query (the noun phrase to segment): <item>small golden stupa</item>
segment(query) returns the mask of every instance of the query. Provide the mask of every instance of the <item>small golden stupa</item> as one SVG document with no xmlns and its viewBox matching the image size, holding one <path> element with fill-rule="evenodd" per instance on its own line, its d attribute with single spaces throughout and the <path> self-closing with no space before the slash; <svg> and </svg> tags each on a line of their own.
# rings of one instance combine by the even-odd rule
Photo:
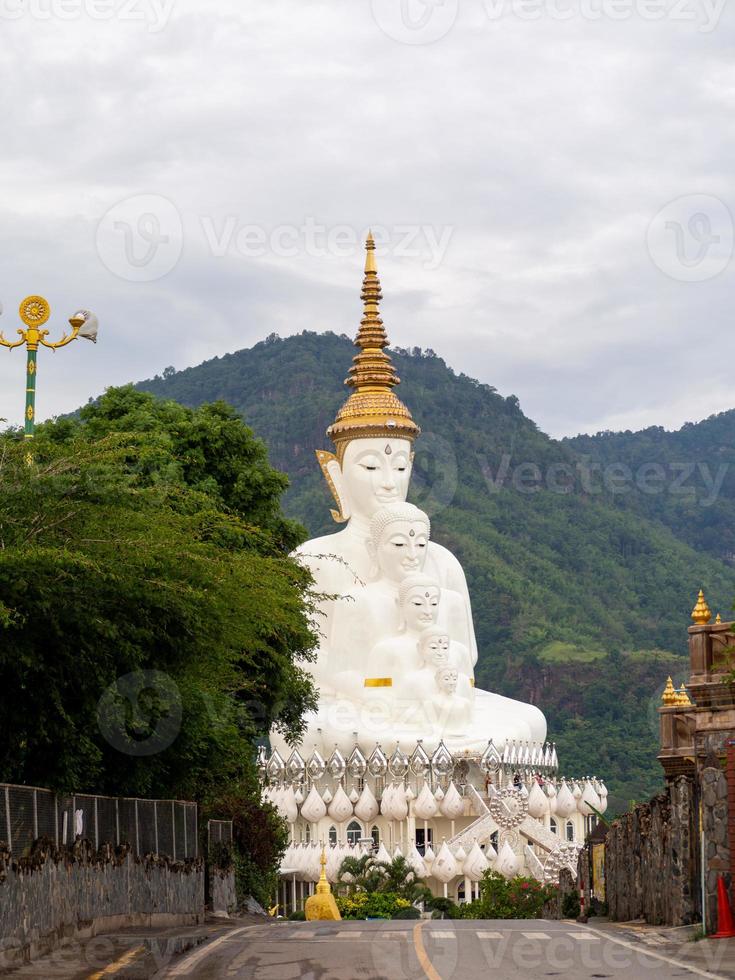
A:
<svg viewBox="0 0 735 980">
<path fill-rule="evenodd" d="M 669 707 L 678 704 L 678 695 L 675 688 L 674 688 L 672 679 L 669 675 L 661 700 L 663 705 Z"/>
<path fill-rule="evenodd" d="M 306 921 L 325 920 L 341 920 L 341 916 L 336 904 L 335 898 L 331 892 L 331 888 L 326 876 L 326 867 L 327 861 L 324 846 L 320 860 L 321 866 L 321 875 L 316 887 L 316 893 L 307 899 L 304 908 Z"/>
<path fill-rule="evenodd" d="M 723 622 L 722 621 L 720 613 L 717 613 L 715 620 L 715 624 L 719 625 Z"/>
<path fill-rule="evenodd" d="M 682 683 L 680 688 L 677 694 L 677 704 L 683 706 L 690 706 L 692 703 L 690 699 L 684 683 Z"/>
<path fill-rule="evenodd" d="M 696 625 L 705 625 L 710 622 L 712 614 L 705 599 L 703 590 L 700 588 L 697 601 L 691 614 L 692 619 Z"/>
</svg>

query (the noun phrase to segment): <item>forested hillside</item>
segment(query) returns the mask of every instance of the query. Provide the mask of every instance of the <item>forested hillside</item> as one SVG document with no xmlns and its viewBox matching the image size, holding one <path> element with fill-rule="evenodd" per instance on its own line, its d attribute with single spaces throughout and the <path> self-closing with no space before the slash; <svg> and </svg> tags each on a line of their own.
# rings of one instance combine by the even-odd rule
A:
<svg viewBox="0 0 735 980">
<path fill-rule="evenodd" d="M 432 514 L 434 537 L 457 554 L 468 576 L 480 649 L 478 683 L 541 704 L 569 769 L 596 771 L 608 777 L 617 807 L 651 792 L 660 782 L 657 754 L 657 698 L 669 672 L 679 681 L 687 676 L 686 630 L 696 590 L 703 585 L 711 605 L 727 615 L 735 591 L 732 571 L 714 546 L 707 550 L 686 530 L 681 509 L 673 520 L 664 501 L 652 504 L 655 495 L 639 488 L 640 474 L 613 468 L 615 451 L 588 464 L 596 450 L 578 440 L 558 442 L 547 437 L 523 413 L 517 401 L 452 370 L 432 351 L 391 352 L 402 382 L 399 393 L 421 426 L 411 498 Z M 221 398 L 233 405 L 268 446 L 272 463 L 289 475 L 292 485 L 285 498 L 286 511 L 305 523 L 311 536 L 331 529 L 330 498 L 313 455 L 316 448 L 330 448 L 324 434 L 346 394 L 343 383 L 355 349 L 347 336 L 306 333 L 285 339 L 272 336 L 255 347 L 141 383 L 142 388 L 191 406 Z M 698 514 L 704 508 L 692 480 L 687 506 Z M 637 467 L 642 458 L 629 453 Z"/>
</svg>

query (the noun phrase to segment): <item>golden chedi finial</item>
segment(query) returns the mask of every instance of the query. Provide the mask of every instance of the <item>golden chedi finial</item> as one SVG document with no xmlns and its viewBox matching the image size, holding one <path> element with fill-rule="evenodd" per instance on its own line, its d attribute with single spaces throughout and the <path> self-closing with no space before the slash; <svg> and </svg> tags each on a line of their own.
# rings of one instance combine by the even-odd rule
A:
<svg viewBox="0 0 735 980">
<path fill-rule="evenodd" d="M 319 920 L 327 920 L 334 921 L 342 919 L 326 875 L 326 869 L 327 859 L 324 845 L 322 845 L 322 852 L 320 860 L 321 868 L 320 878 L 316 886 L 316 893 L 308 898 L 304 906 L 305 918 L 310 921 Z"/>
<path fill-rule="evenodd" d="M 705 625 L 710 622 L 711 616 L 711 611 L 708 606 L 704 596 L 704 592 L 700 588 L 697 601 L 691 614 L 692 619 L 696 625 Z"/>
<path fill-rule="evenodd" d="M 375 243 L 371 232 L 366 239 L 366 260 L 361 296 L 363 303 L 363 314 L 355 343 L 359 349 L 345 384 L 355 390 L 337 414 L 335 421 L 327 430 L 327 434 L 336 445 L 338 460 L 342 461 L 346 445 L 355 438 L 389 437 L 413 440 L 421 433 L 408 409 L 393 392 L 392 388 L 401 382 L 386 351 L 389 342 L 379 312 L 379 303 L 382 296 L 375 257 Z"/>
<path fill-rule="evenodd" d="M 682 683 L 680 688 L 677 693 L 677 704 L 683 706 L 691 706 L 692 703 L 690 699 L 684 683 Z"/>
<path fill-rule="evenodd" d="M 677 693 L 673 685 L 673 682 L 671 676 L 669 676 L 666 683 L 661 699 L 663 706 L 668 707 L 675 705 L 677 702 Z"/>
<path fill-rule="evenodd" d="M 715 624 L 719 625 L 723 622 L 722 621 L 720 613 L 717 613 L 715 620 Z"/>
</svg>

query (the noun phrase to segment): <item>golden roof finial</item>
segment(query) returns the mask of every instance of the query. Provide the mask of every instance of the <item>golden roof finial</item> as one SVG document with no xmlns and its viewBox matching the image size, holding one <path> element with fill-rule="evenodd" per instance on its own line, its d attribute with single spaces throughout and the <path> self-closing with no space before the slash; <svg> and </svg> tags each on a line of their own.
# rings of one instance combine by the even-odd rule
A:
<svg viewBox="0 0 735 980">
<path fill-rule="evenodd" d="M 703 590 L 700 588 L 697 601 L 691 614 L 692 619 L 696 625 L 704 625 L 710 622 L 711 616 L 711 612 L 705 599 Z"/>
<path fill-rule="evenodd" d="M 661 699 L 663 705 L 668 707 L 677 704 L 677 693 L 673 685 L 672 678 L 669 676 L 663 693 Z"/>
<path fill-rule="evenodd" d="M 690 706 L 692 702 L 690 699 L 684 683 L 682 683 L 680 688 L 677 694 L 677 704 L 684 706 Z"/>
<path fill-rule="evenodd" d="M 401 382 L 385 349 L 389 342 L 378 310 L 382 296 L 375 255 L 375 243 L 371 232 L 367 235 L 365 268 L 361 294 L 363 313 L 355 344 L 359 348 L 345 384 L 354 390 L 327 431 L 328 436 L 334 441 L 340 462 L 348 442 L 356 438 L 387 437 L 414 440 L 420 432 L 409 411 L 391 389 Z"/>
<path fill-rule="evenodd" d="M 722 622 L 720 613 L 717 613 L 715 620 L 715 624 L 720 625 Z"/>
</svg>

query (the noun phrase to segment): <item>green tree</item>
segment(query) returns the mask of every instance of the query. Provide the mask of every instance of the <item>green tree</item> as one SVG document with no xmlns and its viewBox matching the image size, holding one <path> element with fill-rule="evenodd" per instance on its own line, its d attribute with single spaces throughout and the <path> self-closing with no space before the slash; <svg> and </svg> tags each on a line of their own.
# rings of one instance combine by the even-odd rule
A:
<svg viewBox="0 0 735 980">
<path fill-rule="evenodd" d="M 203 406 L 195 412 L 127 389 L 113 390 L 74 419 L 40 426 L 29 466 L 26 447 L 10 433 L 0 439 L 0 686 L 0 779 L 68 789 L 215 800 L 239 785 L 253 799 L 253 742 L 275 724 L 293 738 L 301 731 L 303 713 L 316 702 L 304 661 L 312 656 L 315 639 L 309 624 L 312 601 L 309 575 L 286 553 L 301 531 L 281 515 L 278 502 L 286 480 L 269 466 L 264 448 L 226 405 Z"/>
</svg>

